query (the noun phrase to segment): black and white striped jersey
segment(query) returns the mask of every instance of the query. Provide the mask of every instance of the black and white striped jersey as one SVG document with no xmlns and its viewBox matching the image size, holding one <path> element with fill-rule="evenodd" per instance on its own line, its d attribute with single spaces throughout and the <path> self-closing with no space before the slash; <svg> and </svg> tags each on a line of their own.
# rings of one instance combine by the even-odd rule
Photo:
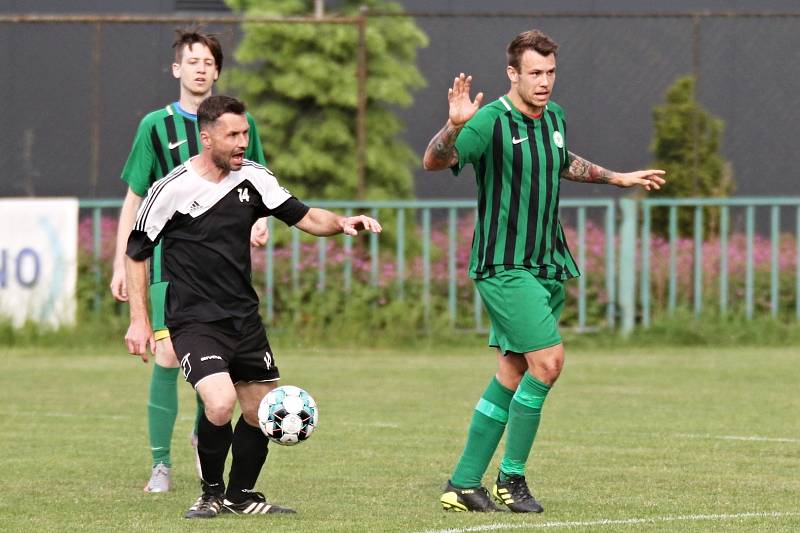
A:
<svg viewBox="0 0 800 533">
<path fill-rule="evenodd" d="M 156 242 L 163 241 L 162 279 L 168 282 L 166 317 L 167 326 L 172 327 L 191 322 L 208 322 L 231 318 L 237 321 L 258 311 L 258 298 L 251 282 L 250 237 L 251 227 L 257 219 L 266 216 L 274 216 L 290 226 L 300 221 L 310 209 L 279 184 L 275 176 L 265 167 L 246 159 L 240 171 L 233 171 L 219 183 L 213 183 L 200 177 L 192 166 L 191 159 L 152 185 L 139 210 L 136 222 L 128 240 L 127 255 L 138 261 L 151 257 Z"/>
</svg>

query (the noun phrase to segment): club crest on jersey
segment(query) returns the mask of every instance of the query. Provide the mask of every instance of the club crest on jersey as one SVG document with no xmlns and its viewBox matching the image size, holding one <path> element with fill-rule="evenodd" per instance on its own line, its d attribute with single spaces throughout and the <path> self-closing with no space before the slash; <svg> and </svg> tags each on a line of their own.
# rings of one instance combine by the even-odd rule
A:
<svg viewBox="0 0 800 533">
<path fill-rule="evenodd" d="M 239 201 L 243 203 L 244 202 L 249 202 L 249 189 L 245 187 L 243 188 L 238 188 L 237 190 L 239 197 Z"/>
<path fill-rule="evenodd" d="M 563 148 L 564 146 L 564 142 L 563 137 L 559 131 L 555 131 L 552 136 L 553 141 L 555 145 L 559 148 Z"/>
</svg>

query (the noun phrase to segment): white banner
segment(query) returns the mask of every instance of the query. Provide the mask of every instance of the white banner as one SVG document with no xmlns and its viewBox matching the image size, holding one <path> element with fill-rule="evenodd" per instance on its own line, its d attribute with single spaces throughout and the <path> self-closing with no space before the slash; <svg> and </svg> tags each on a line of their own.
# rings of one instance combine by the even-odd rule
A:
<svg viewBox="0 0 800 533">
<path fill-rule="evenodd" d="M 8 319 L 17 328 L 28 320 L 56 327 L 75 324 L 76 300 L 78 217 L 78 200 L 73 198 L 7 198 L 0 200 L 0 319 Z"/>
</svg>

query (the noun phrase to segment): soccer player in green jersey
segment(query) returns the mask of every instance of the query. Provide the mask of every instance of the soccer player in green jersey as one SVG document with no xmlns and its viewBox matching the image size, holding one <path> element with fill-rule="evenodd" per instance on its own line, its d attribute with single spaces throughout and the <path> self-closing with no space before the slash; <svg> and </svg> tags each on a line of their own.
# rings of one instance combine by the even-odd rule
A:
<svg viewBox="0 0 800 533">
<path fill-rule="evenodd" d="M 466 445 L 440 500 L 446 510 L 487 512 L 497 510 L 481 480 L 505 431 L 506 445 L 492 493 L 498 503 L 514 512 L 543 512 L 527 486 L 524 470 L 538 429 L 543 402 L 561 372 L 565 353 L 557 325 L 565 300 L 564 281 L 580 274 L 569 250 L 558 217 L 560 179 L 656 190 L 665 183 L 661 169 L 621 173 L 607 170 L 567 150 L 564 110 L 550 99 L 556 75 L 556 43 L 537 29 L 520 33 L 507 47 L 509 92 L 480 109 L 483 93 L 470 97 L 472 78 L 461 73 L 448 91 L 449 117 L 445 126 L 434 136 L 426 150 L 422 164 L 426 170 L 451 169 L 456 176 L 468 163 L 474 166 L 478 190 L 478 212 L 474 232 L 469 270 L 490 316 L 489 345 L 497 349 L 497 371 L 475 406 Z"/>
<path fill-rule="evenodd" d="M 196 112 L 201 102 L 210 95 L 222 69 L 223 55 L 221 45 L 215 36 L 192 29 L 179 31 L 173 44 L 174 52 L 173 75 L 180 83 L 180 99 L 146 115 L 140 123 L 127 161 L 121 177 L 129 185 L 121 210 L 117 234 L 111 290 L 114 297 L 120 301 L 128 301 L 125 266 L 125 249 L 141 202 L 152 184 L 201 150 L 200 136 L 197 124 Z M 148 426 L 153 466 L 150 479 L 144 488 L 145 492 L 164 492 L 170 490 L 171 442 L 177 411 L 177 378 L 179 366 L 164 319 L 164 307 L 169 281 L 162 278 L 161 251 L 160 245 L 152 256 L 150 272 L 150 294 L 152 321 L 156 342 L 155 361 L 150 385 L 148 407 Z M 249 144 L 244 157 L 260 164 L 265 164 L 264 153 L 254 121 L 248 113 L 247 118 L 250 129 Z M 251 245 L 265 245 L 267 238 L 266 219 L 261 219 L 252 227 Z M 198 416 L 203 410 L 198 398 Z M 191 438 L 196 444 L 196 429 Z"/>
</svg>

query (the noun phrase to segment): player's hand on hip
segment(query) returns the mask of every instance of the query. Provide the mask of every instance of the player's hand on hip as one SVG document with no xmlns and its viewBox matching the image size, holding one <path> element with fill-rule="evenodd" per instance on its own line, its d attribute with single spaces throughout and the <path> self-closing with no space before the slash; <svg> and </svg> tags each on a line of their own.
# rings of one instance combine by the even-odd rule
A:
<svg viewBox="0 0 800 533">
<path fill-rule="evenodd" d="M 127 285 L 126 280 L 126 273 L 124 267 L 120 269 L 114 268 L 110 285 L 110 289 L 113 297 L 118 301 L 123 302 L 128 301 Z"/>
<path fill-rule="evenodd" d="M 470 93 L 472 82 L 472 77 L 461 73 L 458 77 L 454 78 L 453 86 L 448 91 L 449 113 L 449 119 L 452 124 L 456 126 L 462 125 L 470 119 L 476 113 L 479 108 L 483 98 L 483 93 L 479 91 L 473 102 L 470 98 Z"/>
<path fill-rule="evenodd" d="M 269 233 L 266 216 L 257 220 L 251 229 L 250 244 L 254 247 L 260 247 L 265 246 L 269 238 Z"/>
<path fill-rule="evenodd" d="M 358 234 L 358 231 L 363 230 L 370 231 L 374 233 L 380 233 L 382 228 L 378 221 L 370 217 L 363 215 L 359 215 L 357 216 L 342 218 L 342 232 L 347 235 L 354 236 Z"/>
<path fill-rule="evenodd" d="M 149 349 L 151 353 L 155 354 L 156 343 L 152 329 L 148 323 L 136 321 L 138 322 L 131 322 L 125 336 L 125 341 L 128 351 L 132 355 L 141 356 L 143 362 L 149 362 L 147 350 Z"/>
<path fill-rule="evenodd" d="M 619 187 L 625 187 L 639 186 L 647 191 L 660 190 L 661 186 L 665 184 L 666 180 L 662 176 L 666 175 L 664 170 L 650 169 L 626 173 L 619 173 L 616 183 Z"/>
</svg>

